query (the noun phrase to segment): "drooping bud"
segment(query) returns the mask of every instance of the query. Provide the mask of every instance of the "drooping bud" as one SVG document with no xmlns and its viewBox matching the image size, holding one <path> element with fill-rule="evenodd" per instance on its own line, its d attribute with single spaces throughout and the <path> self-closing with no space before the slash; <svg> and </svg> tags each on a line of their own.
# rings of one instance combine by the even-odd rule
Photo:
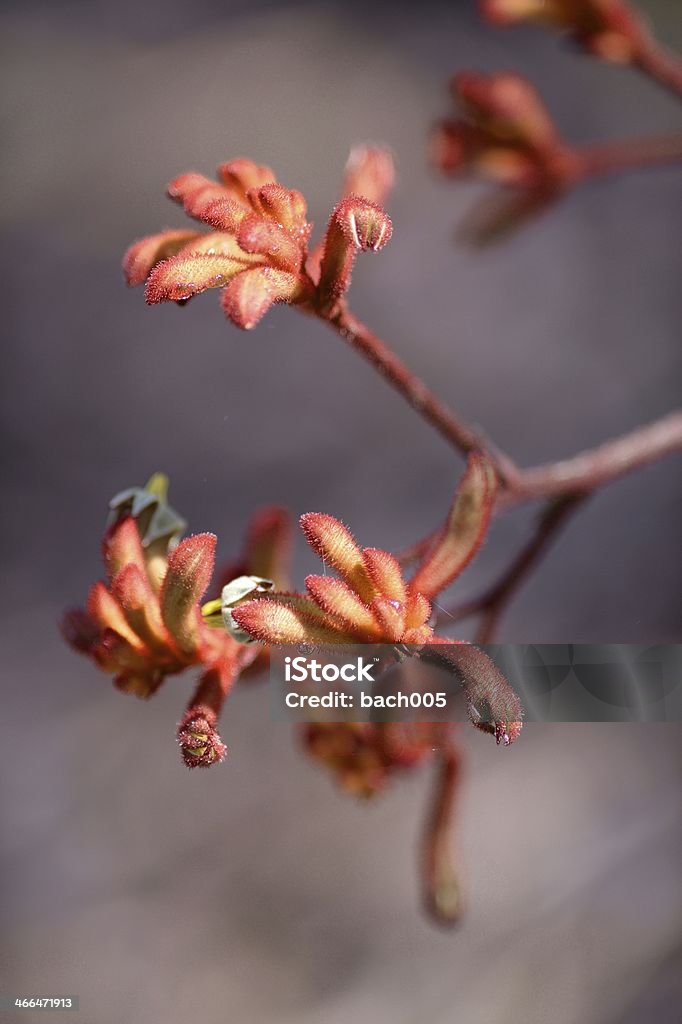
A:
<svg viewBox="0 0 682 1024">
<path fill-rule="evenodd" d="M 454 673 L 462 686 L 465 695 L 470 722 L 477 728 L 494 736 L 497 744 L 511 745 L 521 732 L 523 712 L 520 698 L 503 674 L 485 653 L 472 644 L 439 641 L 424 646 L 419 655 L 421 659 L 441 666 Z"/>
<path fill-rule="evenodd" d="M 393 158 L 389 151 L 381 147 L 370 145 L 353 146 L 347 162 L 343 186 L 343 196 L 359 196 L 376 204 L 383 205 L 395 182 L 395 170 Z"/>
</svg>

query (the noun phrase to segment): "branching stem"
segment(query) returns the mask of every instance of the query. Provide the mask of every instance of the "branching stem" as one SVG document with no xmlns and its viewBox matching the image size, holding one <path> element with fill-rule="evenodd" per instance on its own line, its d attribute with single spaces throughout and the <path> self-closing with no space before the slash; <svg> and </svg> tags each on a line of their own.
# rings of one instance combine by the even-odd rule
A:
<svg viewBox="0 0 682 1024">
<path fill-rule="evenodd" d="M 496 582 L 479 596 L 457 605 L 441 615 L 439 621 L 442 627 L 480 614 L 481 618 L 475 637 L 477 643 L 485 644 L 492 641 L 501 617 L 512 599 L 544 556 L 572 514 L 586 498 L 584 494 L 555 499 L 548 502 L 540 516 L 535 533 Z"/>
</svg>

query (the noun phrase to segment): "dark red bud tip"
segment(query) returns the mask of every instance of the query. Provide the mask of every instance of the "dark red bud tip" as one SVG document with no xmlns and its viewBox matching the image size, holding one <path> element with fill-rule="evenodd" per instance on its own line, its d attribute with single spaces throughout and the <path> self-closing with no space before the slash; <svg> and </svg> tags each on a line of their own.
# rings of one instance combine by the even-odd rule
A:
<svg viewBox="0 0 682 1024">
<path fill-rule="evenodd" d="M 181 750 L 183 759 L 188 768 L 208 767 L 223 760 L 226 754 L 226 748 L 219 735 L 216 728 L 217 717 L 215 712 L 206 706 L 200 705 L 191 708 L 186 711 L 178 726 L 177 737 Z"/>
</svg>

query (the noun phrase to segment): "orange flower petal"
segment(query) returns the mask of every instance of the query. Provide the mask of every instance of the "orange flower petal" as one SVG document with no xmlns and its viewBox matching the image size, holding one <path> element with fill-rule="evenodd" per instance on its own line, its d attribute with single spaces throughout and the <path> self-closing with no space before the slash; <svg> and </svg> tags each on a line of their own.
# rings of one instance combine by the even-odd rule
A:
<svg viewBox="0 0 682 1024">
<path fill-rule="evenodd" d="M 150 271 L 160 262 L 174 255 L 193 239 L 201 237 L 196 232 L 185 230 L 167 230 L 157 234 L 145 237 L 132 244 L 125 253 L 123 260 L 123 270 L 126 283 L 130 286 L 135 286 L 144 283 Z"/>
<path fill-rule="evenodd" d="M 235 277 L 222 293 L 221 303 L 226 316 L 242 329 L 250 329 L 256 325 L 272 305 L 278 302 L 294 301 L 301 294 L 301 286 L 299 280 L 295 275 L 269 267 L 260 267 L 246 270 Z"/>
<path fill-rule="evenodd" d="M 167 651 L 172 645 L 172 641 L 162 621 L 159 603 L 148 578 L 136 565 L 128 564 L 112 580 L 112 592 L 120 604 L 126 619 L 132 629 L 147 645 L 152 650 Z"/>
<path fill-rule="evenodd" d="M 402 575 L 402 570 L 396 558 L 388 552 L 374 548 L 365 548 L 363 554 L 363 560 L 369 576 L 379 592 L 383 595 L 404 604 L 407 598 L 407 587 Z"/>
<path fill-rule="evenodd" d="M 204 255 L 209 256 L 217 255 L 230 257 L 241 262 L 245 265 L 253 263 L 255 258 L 242 249 L 234 236 L 223 231 L 217 231 L 195 236 L 192 240 L 179 251 L 178 256 Z"/>
<path fill-rule="evenodd" d="M 249 257 L 237 258 L 224 255 L 200 255 L 176 256 L 156 266 L 149 276 L 145 292 L 145 299 L 150 305 L 166 301 L 185 301 L 195 295 L 208 289 L 224 286 L 248 265 Z"/>
<path fill-rule="evenodd" d="M 346 630 L 362 634 L 364 639 L 371 641 L 377 639 L 381 632 L 373 614 L 350 587 L 340 580 L 325 576 L 311 575 L 306 578 L 306 587 L 314 600 L 322 610 L 333 618 Z"/>
<path fill-rule="evenodd" d="M 275 172 L 266 165 L 259 165 L 247 158 L 236 158 L 218 167 L 218 174 L 225 185 L 235 196 L 245 197 L 248 190 L 270 183 L 274 183 L 278 180 Z"/>
<path fill-rule="evenodd" d="M 163 621 L 180 648 L 185 654 L 193 654 L 199 645 L 201 632 L 201 616 L 198 603 L 208 586 L 213 572 L 216 542 L 215 535 L 207 533 L 192 536 L 180 542 L 169 556 L 167 572 L 163 582 L 160 599 Z"/>
<path fill-rule="evenodd" d="M 211 203 L 217 200 L 227 200 L 238 205 L 238 198 L 231 190 L 199 173 L 195 172 L 188 172 L 177 177 L 167 185 L 167 194 L 182 205 L 188 215 L 201 220 L 204 212 Z"/>
<path fill-rule="evenodd" d="M 308 236 L 308 226 L 306 219 L 307 208 L 305 199 L 301 193 L 295 190 L 290 190 L 277 183 L 270 183 L 249 191 L 248 198 L 256 214 L 272 219 L 288 231 L 296 234 L 299 238 Z"/>
<path fill-rule="evenodd" d="M 130 564 L 137 566 L 144 574 L 146 567 L 145 557 L 137 524 L 133 516 L 127 516 L 113 524 L 105 534 L 103 541 L 103 557 L 110 580 L 117 575 L 123 567 Z"/>
<path fill-rule="evenodd" d="M 237 236 L 239 245 L 245 252 L 263 256 L 269 262 L 287 271 L 295 272 L 300 269 L 304 252 L 299 240 L 294 239 L 281 225 L 261 216 L 255 215 L 245 219 L 240 225 Z"/>
<path fill-rule="evenodd" d="M 317 607 L 304 599 L 283 601 L 278 599 L 262 599 L 249 602 L 233 610 L 232 615 L 237 624 L 255 639 L 261 642 L 275 644 L 323 643 L 333 643 L 348 642 L 352 639 L 349 635 L 323 624 Z"/>
<path fill-rule="evenodd" d="M 102 630 L 111 630 L 123 641 L 140 654 L 144 654 L 147 649 L 140 637 L 136 634 L 127 621 L 121 606 L 118 601 L 110 592 L 100 580 L 91 587 L 86 604 L 87 613 Z"/>
<path fill-rule="evenodd" d="M 404 606 L 401 602 L 379 595 L 373 599 L 370 606 L 375 617 L 381 625 L 384 638 L 389 641 L 399 641 L 403 636 L 405 624 L 405 611 Z"/>
<path fill-rule="evenodd" d="M 301 516 L 300 524 L 309 544 L 325 564 L 336 570 L 345 581 L 359 596 L 364 602 L 369 602 L 376 593 L 376 589 L 367 572 L 362 551 L 345 525 L 330 515 L 319 513 L 308 513 Z"/>
</svg>

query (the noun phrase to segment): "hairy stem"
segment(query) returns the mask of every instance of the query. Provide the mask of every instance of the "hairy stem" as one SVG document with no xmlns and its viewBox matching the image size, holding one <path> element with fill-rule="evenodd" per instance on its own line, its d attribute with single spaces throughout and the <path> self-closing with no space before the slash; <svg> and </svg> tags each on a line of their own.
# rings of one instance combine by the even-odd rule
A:
<svg viewBox="0 0 682 1024">
<path fill-rule="evenodd" d="M 478 596 L 447 611 L 438 620 L 443 624 L 457 622 L 476 615 L 482 615 L 475 637 L 475 642 L 483 644 L 492 642 L 501 618 L 511 600 L 544 556 L 574 511 L 586 498 L 585 493 L 551 500 L 546 506 L 539 519 L 535 533 L 500 577 L 491 587 Z"/>
<path fill-rule="evenodd" d="M 438 753 L 432 799 L 428 812 L 423 835 L 422 859 L 422 881 L 425 905 L 430 914 L 441 924 L 450 925 L 455 924 L 461 915 L 461 898 L 459 885 L 452 860 L 450 845 L 450 835 L 460 764 L 459 754 L 450 746 Z"/>
<path fill-rule="evenodd" d="M 677 410 L 654 422 L 608 442 L 567 459 L 520 471 L 512 484 L 500 498 L 503 507 L 522 502 L 565 495 L 588 493 L 631 471 L 644 466 L 667 454 L 682 450 L 682 411 Z"/>
</svg>

